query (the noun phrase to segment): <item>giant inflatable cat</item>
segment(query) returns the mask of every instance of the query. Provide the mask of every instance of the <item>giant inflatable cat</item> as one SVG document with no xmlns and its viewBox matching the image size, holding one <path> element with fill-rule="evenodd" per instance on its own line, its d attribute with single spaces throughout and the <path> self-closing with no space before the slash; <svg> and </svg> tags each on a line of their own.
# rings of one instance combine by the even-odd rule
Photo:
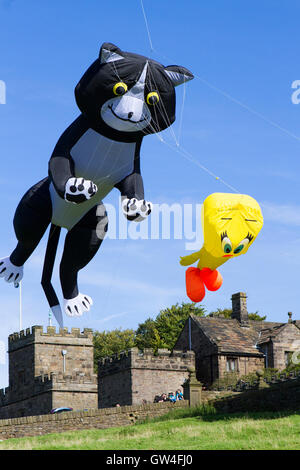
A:
<svg viewBox="0 0 300 470">
<path fill-rule="evenodd" d="M 51 283 L 51 278 L 61 227 L 68 228 L 60 270 L 60 277 L 64 300 L 64 312 L 70 316 L 79 316 L 90 309 L 93 301 L 89 296 L 79 293 L 77 282 L 78 271 L 86 266 L 97 253 L 107 229 L 107 216 L 102 200 L 114 187 L 120 190 L 122 198 L 122 209 L 129 220 L 141 221 L 151 213 L 151 204 L 144 199 L 143 181 L 140 170 L 140 148 L 144 136 L 162 131 L 175 121 L 175 87 L 192 79 L 193 75 L 185 67 L 164 65 L 143 56 L 123 51 L 111 43 L 103 43 L 99 56 L 82 77 L 75 89 L 76 102 L 81 112 L 80 116 L 67 128 L 58 141 L 49 162 L 49 176 L 35 185 L 24 195 L 15 213 L 14 226 L 18 243 L 11 256 L 0 259 L 0 275 L 8 282 L 16 284 L 23 278 L 23 266 L 36 248 L 50 223 L 51 225 L 45 260 L 42 282 L 49 304 L 59 324 L 63 323 L 59 302 Z M 103 236 L 99 236 L 99 227 L 102 228 Z"/>
</svg>

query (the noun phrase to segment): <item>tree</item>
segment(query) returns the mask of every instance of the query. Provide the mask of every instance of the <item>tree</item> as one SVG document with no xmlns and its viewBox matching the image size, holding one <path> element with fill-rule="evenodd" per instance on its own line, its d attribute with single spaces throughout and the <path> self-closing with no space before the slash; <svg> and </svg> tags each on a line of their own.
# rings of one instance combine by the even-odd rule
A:
<svg viewBox="0 0 300 470">
<path fill-rule="evenodd" d="M 221 309 L 219 307 L 216 311 L 210 312 L 211 313 L 207 316 L 217 316 L 225 318 L 231 318 L 232 313 L 232 309 Z M 264 321 L 266 318 L 266 316 L 260 316 L 257 311 L 254 313 L 249 313 L 248 316 L 249 320 L 258 321 Z"/>
<path fill-rule="evenodd" d="M 218 308 L 216 311 L 210 312 L 208 316 L 212 316 L 216 317 L 216 316 L 224 318 L 231 318 L 232 313 L 232 309 L 222 309 Z"/>
<path fill-rule="evenodd" d="M 157 329 L 155 320 L 148 318 L 145 322 L 141 323 L 136 331 L 135 336 L 135 345 L 138 349 L 143 350 L 146 348 L 152 348 L 155 352 L 159 348 L 163 347 L 161 339 L 159 333 Z"/>
<path fill-rule="evenodd" d="M 201 316 L 205 316 L 205 311 L 204 307 L 195 305 L 195 303 L 182 303 L 180 306 L 178 303 L 168 308 L 160 311 L 155 320 L 148 318 L 144 323 L 140 324 L 136 332 L 135 343 L 139 349 L 149 348 L 153 348 L 156 353 L 158 348 L 165 348 L 172 350 L 179 335 L 186 321 L 190 314 Z"/>
<path fill-rule="evenodd" d="M 249 320 L 260 321 L 265 321 L 266 319 L 266 314 L 265 316 L 261 316 L 257 313 L 259 312 L 254 312 L 256 313 L 250 313 L 248 314 Z"/>
<path fill-rule="evenodd" d="M 101 332 L 97 331 L 94 332 L 93 340 L 94 348 L 94 366 L 96 373 L 98 368 L 98 361 L 102 358 L 104 358 L 120 352 L 125 351 L 135 346 L 134 341 L 135 331 L 132 329 L 116 329 L 111 331 L 105 331 Z"/>
</svg>

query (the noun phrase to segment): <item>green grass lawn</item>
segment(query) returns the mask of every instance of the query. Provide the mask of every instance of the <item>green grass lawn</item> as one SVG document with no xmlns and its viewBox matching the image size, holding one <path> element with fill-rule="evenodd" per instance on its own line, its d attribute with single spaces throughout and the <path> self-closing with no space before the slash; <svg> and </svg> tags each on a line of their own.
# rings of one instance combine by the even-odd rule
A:
<svg viewBox="0 0 300 470">
<path fill-rule="evenodd" d="M 300 449 L 300 414 L 284 413 L 250 413 L 246 415 L 199 415 L 196 410 L 175 410 L 167 416 L 132 426 L 98 430 L 75 431 L 58 434 L 52 434 L 36 437 L 16 439 L 11 439 L 0 442 L 0 450 L 10 449 L 45 450 L 53 450 L 57 449 L 68 450 L 151 450 L 265 450 Z"/>
</svg>

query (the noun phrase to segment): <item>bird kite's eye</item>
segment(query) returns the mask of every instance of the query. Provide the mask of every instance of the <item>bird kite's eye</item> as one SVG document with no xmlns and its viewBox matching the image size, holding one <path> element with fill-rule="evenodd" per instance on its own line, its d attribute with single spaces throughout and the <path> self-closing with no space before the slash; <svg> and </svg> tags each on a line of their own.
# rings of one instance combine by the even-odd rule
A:
<svg viewBox="0 0 300 470">
<path fill-rule="evenodd" d="M 222 248 L 225 254 L 227 254 L 231 253 L 232 249 L 232 245 L 230 240 L 226 235 L 222 240 Z"/>
<path fill-rule="evenodd" d="M 118 96 L 123 95 L 127 92 L 128 88 L 126 84 L 123 82 L 119 82 L 115 84 L 113 88 L 113 93 Z"/>
<path fill-rule="evenodd" d="M 146 100 L 148 104 L 153 106 L 154 105 L 158 103 L 159 101 L 159 96 L 157 92 L 152 92 L 148 94 Z"/>
<path fill-rule="evenodd" d="M 241 251 L 249 244 L 249 238 L 244 238 L 246 239 L 242 240 L 238 246 L 234 251 L 234 254 L 238 254 L 242 252 Z"/>
</svg>

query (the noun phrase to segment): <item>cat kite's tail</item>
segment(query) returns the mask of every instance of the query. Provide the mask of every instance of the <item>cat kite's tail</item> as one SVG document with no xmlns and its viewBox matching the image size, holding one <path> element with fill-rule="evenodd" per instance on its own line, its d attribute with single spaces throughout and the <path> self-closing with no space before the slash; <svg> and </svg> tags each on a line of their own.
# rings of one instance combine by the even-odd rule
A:
<svg viewBox="0 0 300 470">
<path fill-rule="evenodd" d="M 41 283 L 49 304 L 50 308 L 56 319 L 60 327 L 63 328 L 63 318 L 61 308 L 55 291 L 51 282 L 57 249 L 61 231 L 61 227 L 51 224 L 45 257 L 43 270 L 42 279 Z"/>
</svg>

